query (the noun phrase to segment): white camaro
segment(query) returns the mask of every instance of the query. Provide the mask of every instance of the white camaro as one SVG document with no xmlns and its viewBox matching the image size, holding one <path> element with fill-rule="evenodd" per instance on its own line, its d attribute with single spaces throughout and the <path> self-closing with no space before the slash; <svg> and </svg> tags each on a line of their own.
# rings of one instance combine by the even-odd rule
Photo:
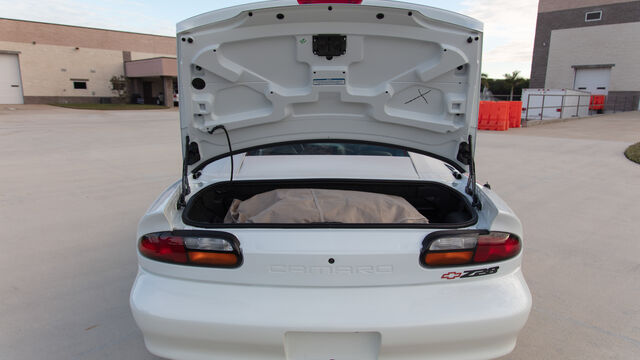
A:
<svg viewBox="0 0 640 360">
<path fill-rule="evenodd" d="M 318 359 L 490 359 L 510 353 L 531 309 L 531 296 L 521 272 L 522 226 L 517 217 L 493 191 L 476 185 L 473 152 L 475 146 L 483 24 L 467 17 L 428 7 L 388 1 L 283 1 L 248 4 L 200 15 L 177 24 L 181 132 L 183 144 L 183 178 L 160 195 L 140 221 L 138 232 L 139 272 L 131 293 L 131 309 L 150 352 L 170 359 Z"/>
</svg>

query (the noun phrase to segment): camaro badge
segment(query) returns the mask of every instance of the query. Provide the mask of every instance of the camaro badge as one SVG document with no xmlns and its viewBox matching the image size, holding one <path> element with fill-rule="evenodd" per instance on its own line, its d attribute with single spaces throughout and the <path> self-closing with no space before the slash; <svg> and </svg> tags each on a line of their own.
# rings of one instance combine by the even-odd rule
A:
<svg viewBox="0 0 640 360">
<path fill-rule="evenodd" d="M 442 275 L 441 279 L 451 280 L 459 278 L 468 278 L 487 275 L 498 273 L 497 272 L 499 268 L 497 265 L 496 267 L 487 268 L 483 269 L 471 270 L 464 271 L 463 273 L 453 272 L 449 272 Z"/>
<path fill-rule="evenodd" d="M 461 276 L 462 274 L 463 273 L 454 272 L 451 272 L 444 274 L 440 277 L 443 279 L 445 279 L 452 280 Z"/>
</svg>

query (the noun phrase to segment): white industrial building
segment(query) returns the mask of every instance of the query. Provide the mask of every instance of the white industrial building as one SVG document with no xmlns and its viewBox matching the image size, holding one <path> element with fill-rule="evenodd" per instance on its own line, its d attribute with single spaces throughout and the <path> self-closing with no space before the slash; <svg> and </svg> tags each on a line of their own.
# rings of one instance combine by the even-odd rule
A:
<svg viewBox="0 0 640 360">
<path fill-rule="evenodd" d="M 607 96 L 605 111 L 617 111 L 638 110 L 640 95 L 640 61 L 640 1 L 616 0 L 540 0 L 531 75 L 531 88 L 555 89 L 574 89 Z"/>
<path fill-rule="evenodd" d="M 27 21 L 0 18 L 0 104 L 67 103 L 90 103 L 120 101 L 110 81 L 112 77 L 126 76 L 127 102 L 157 103 L 159 98 L 171 107 L 177 77 L 176 44 L 175 37 L 163 36 Z"/>
</svg>

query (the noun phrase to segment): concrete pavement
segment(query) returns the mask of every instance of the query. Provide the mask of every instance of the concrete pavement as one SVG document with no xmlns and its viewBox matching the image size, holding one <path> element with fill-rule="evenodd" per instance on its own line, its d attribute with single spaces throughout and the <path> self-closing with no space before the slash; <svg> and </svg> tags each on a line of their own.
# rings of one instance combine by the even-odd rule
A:
<svg viewBox="0 0 640 360">
<path fill-rule="evenodd" d="M 136 222 L 157 195 L 180 175 L 179 128 L 176 111 L 91 111 L 54 108 L 0 108 L 0 227 L 3 231 L 0 249 L 0 359 L 158 359 L 147 352 L 129 311 L 128 294 L 136 272 L 135 237 Z M 525 225 L 524 271 L 535 301 L 532 313 L 515 352 L 505 359 L 635 359 L 640 353 L 640 246 L 637 227 L 640 210 L 640 166 L 624 159 L 623 151 L 630 143 L 640 141 L 640 113 L 629 113 L 500 132 L 480 132 L 477 159 L 479 182 L 487 181 L 513 207 Z"/>
<path fill-rule="evenodd" d="M 0 110 L 0 226 L 3 230 L 0 255 L 0 360 L 71 359 L 156 359 L 145 350 L 140 332 L 134 324 L 128 305 L 128 294 L 137 269 L 135 250 L 135 228 L 139 218 L 157 195 L 169 184 L 179 178 L 181 160 L 176 111 L 91 111 L 50 108 L 50 110 Z"/>
<path fill-rule="evenodd" d="M 532 313 L 514 352 L 504 359 L 640 359 L 640 231 L 640 166 L 627 160 L 623 153 L 629 144 L 640 141 L 640 113 L 631 112 L 520 129 L 511 129 L 507 133 L 480 132 L 477 153 L 478 178 L 480 182 L 489 181 L 493 189 L 501 195 L 520 217 L 524 225 L 525 251 L 523 270 L 533 297 Z"/>
</svg>

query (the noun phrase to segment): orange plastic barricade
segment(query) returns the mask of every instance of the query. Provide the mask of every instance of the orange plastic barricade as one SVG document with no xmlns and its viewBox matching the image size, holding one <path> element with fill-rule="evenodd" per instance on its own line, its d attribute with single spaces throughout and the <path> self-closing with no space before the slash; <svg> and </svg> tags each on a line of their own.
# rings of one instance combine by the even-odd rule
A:
<svg viewBox="0 0 640 360">
<path fill-rule="evenodd" d="M 508 106 L 506 102 L 481 101 L 479 109 L 478 130 L 494 130 L 503 131 L 508 129 Z"/>
<path fill-rule="evenodd" d="M 590 104 L 589 109 L 592 110 L 602 110 L 604 109 L 605 95 L 592 95 L 590 99 Z"/>
<path fill-rule="evenodd" d="M 505 131 L 511 128 L 521 127 L 522 101 L 503 101 L 499 102 L 481 101 L 479 106 L 478 125 L 478 130 L 484 130 Z"/>
<path fill-rule="evenodd" d="M 522 101 L 512 101 L 510 102 L 509 111 L 509 127 L 512 128 L 519 128 L 521 127 L 522 105 Z"/>
<path fill-rule="evenodd" d="M 496 120 L 494 126 L 494 130 L 501 131 L 505 131 L 509 129 L 509 112 L 510 106 L 509 102 L 504 101 L 502 102 L 498 102 L 494 103 L 494 107 L 496 114 Z"/>
<path fill-rule="evenodd" d="M 480 101 L 479 107 L 478 120 L 478 129 L 483 130 L 489 130 L 488 127 L 488 121 L 490 109 L 490 103 L 492 102 L 486 101 Z"/>
</svg>

